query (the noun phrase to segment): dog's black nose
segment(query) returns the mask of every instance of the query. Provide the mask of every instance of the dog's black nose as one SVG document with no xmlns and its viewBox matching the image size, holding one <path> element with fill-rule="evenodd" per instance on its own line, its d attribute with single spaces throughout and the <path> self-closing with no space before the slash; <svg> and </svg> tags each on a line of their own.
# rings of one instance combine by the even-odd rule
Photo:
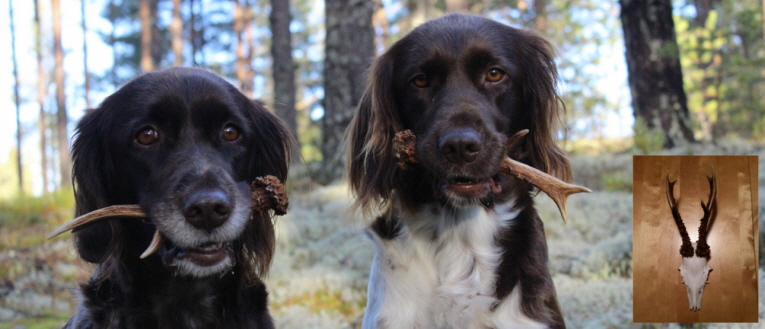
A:
<svg viewBox="0 0 765 329">
<path fill-rule="evenodd" d="M 206 230 L 212 230 L 220 226 L 226 222 L 231 212 L 232 208 L 231 202 L 227 194 L 218 189 L 202 189 L 194 192 L 187 198 L 183 207 L 183 214 L 189 223 L 198 228 Z"/>
<path fill-rule="evenodd" d="M 444 157 L 450 162 L 457 164 L 463 164 L 472 162 L 477 159 L 478 156 L 481 149 L 480 135 L 474 130 L 460 130 L 446 133 L 439 138 L 439 148 Z"/>
</svg>

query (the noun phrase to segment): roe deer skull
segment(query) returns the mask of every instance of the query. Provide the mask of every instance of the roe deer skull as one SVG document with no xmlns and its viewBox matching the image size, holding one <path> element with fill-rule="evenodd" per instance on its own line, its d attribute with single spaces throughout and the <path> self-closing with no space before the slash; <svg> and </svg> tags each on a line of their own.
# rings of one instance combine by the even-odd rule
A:
<svg viewBox="0 0 765 329">
<path fill-rule="evenodd" d="M 709 273 L 712 269 L 708 264 L 710 256 L 710 248 L 706 241 L 708 230 L 709 221 L 712 214 L 716 207 L 716 178 L 714 167 L 712 167 L 712 177 L 707 177 L 710 187 L 710 193 L 706 205 L 702 199 L 701 206 L 703 210 L 703 214 L 698 231 L 699 237 L 696 242 L 691 243 L 683 222 L 678 210 L 673 194 L 673 187 L 676 182 L 670 182 L 668 172 L 666 177 L 667 189 L 666 187 L 667 198 L 672 214 L 681 236 L 682 240 L 682 245 L 680 249 L 680 253 L 682 257 L 682 263 L 678 269 L 686 287 L 690 310 L 697 311 L 701 309 L 701 305 L 704 289 L 709 282 L 707 281 Z"/>
</svg>

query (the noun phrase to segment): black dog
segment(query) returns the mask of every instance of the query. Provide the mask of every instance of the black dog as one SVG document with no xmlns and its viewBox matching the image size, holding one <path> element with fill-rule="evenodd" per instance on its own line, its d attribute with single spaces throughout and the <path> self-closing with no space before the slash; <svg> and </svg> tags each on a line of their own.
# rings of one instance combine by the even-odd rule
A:
<svg viewBox="0 0 765 329">
<path fill-rule="evenodd" d="M 548 173 L 570 180 L 570 168 L 567 158 L 554 142 L 554 126 L 563 109 L 556 91 L 557 74 L 551 45 L 539 36 L 483 18 L 463 15 L 451 15 L 424 24 L 396 43 L 376 61 L 371 71 L 370 84 L 347 133 L 349 140 L 349 179 L 358 206 L 365 210 L 379 206 L 384 214 L 375 220 L 368 232 L 378 247 L 372 269 L 364 328 L 454 328 L 467 329 L 500 328 L 565 328 L 547 264 L 547 248 L 542 224 L 533 205 L 531 184 L 511 176 L 499 174 L 501 161 L 507 156 Z M 393 153 L 394 133 L 410 129 L 417 136 L 416 153 L 420 163 L 410 170 L 398 169 Z M 524 128 L 531 132 L 511 148 L 505 145 L 509 138 Z"/>
<path fill-rule="evenodd" d="M 111 205 L 138 204 L 149 217 L 144 221 L 124 218 L 98 221 L 75 230 L 76 247 L 81 258 L 98 266 L 89 282 L 82 285 L 79 309 L 65 328 L 274 328 L 267 307 L 267 292 L 260 278 L 268 270 L 274 251 L 274 232 L 272 220 L 267 214 L 251 214 L 250 184 L 257 176 L 270 175 L 286 180 L 291 137 L 279 119 L 264 109 L 261 103 L 249 99 L 220 77 L 200 69 L 177 68 L 146 74 L 132 81 L 110 96 L 96 109 L 88 112 L 78 124 L 73 150 L 73 173 L 76 189 L 77 216 Z M 157 229 L 165 240 L 155 254 L 143 259 L 139 258 Z"/>
</svg>

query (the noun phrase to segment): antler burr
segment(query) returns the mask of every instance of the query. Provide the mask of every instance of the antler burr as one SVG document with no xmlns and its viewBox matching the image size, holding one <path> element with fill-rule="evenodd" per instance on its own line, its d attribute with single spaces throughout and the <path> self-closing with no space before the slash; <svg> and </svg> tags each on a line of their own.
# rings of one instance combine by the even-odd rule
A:
<svg viewBox="0 0 765 329">
<path fill-rule="evenodd" d="M 553 176 L 506 156 L 501 164 L 500 171 L 501 174 L 512 175 L 529 182 L 547 194 L 556 204 L 565 223 L 567 221 L 566 210 L 565 206 L 567 198 L 570 194 L 585 192 L 589 193 L 592 191 L 585 187 L 567 183 Z M 398 166 L 402 169 L 408 169 L 418 162 L 415 149 L 416 147 L 416 137 L 411 130 L 406 130 L 396 133 L 394 139 L 394 155 L 398 160 Z M 526 129 L 518 132 L 509 138 L 507 144 L 508 149 L 530 131 Z"/>
<path fill-rule="evenodd" d="M 702 199 L 701 204 L 703 211 L 703 216 L 700 221 L 699 232 L 699 237 L 696 242 L 691 243 L 683 221 L 679 213 L 676 200 L 674 199 L 673 192 L 674 185 L 677 181 L 669 181 L 669 172 L 666 176 L 666 194 L 670 209 L 681 236 L 682 244 L 680 251 L 682 258 L 682 263 L 678 269 L 683 279 L 682 283 L 686 285 L 687 296 L 689 301 L 690 310 L 697 311 L 701 309 L 701 302 L 705 285 L 709 283 L 707 280 L 709 273 L 712 269 L 708 264 L 710 256 L 710 248 L 706 241 L 707 237 L 709 221 L 716 207 L 716 195 L 717 191 L 716 176 L 714 168 L 712 166 L 712 177 L 707 177 L 710 187 L 710 193 L 706 205 Z"/>
</svg>

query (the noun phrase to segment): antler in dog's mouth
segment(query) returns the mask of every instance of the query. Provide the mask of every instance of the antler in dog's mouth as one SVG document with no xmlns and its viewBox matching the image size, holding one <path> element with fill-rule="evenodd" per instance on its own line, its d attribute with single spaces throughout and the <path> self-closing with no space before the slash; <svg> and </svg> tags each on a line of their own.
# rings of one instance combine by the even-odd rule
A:
<svg viewBox="0 0 765 329">
<path fill-rule="evenodd" d="M 250 187 L 252 200 L 251 208 L 253 214 L 263 214 L 272 209 L 276 215 L 285 215 L 289 204 L 289 200 L 284 186 L 278 178 L 269 174 L 255 179 Z M 51 232 L 47 239 L 51 239 L 65 232 L 73 230 L 85 225 L 99 220 L 117 217 L 134 218 L 145 218 L 149 215 L 138 205 L 116 205 L 95 210 L 78 217 L 64 224 Z M 227 250 L 232 248 L 230 242 L 209 242 L 195 248 L 177 249 L 178 255 L 189 256 L 196 262 L 202 264 L 213 264 L 227 254 Z M 164 238 L 160 232 L 156 230 L 148 247 L 139 257 L 143 259 L 155 253 L 163 243 Z"/>
<path fill-rule="evenodd" d="M 447 184 L 450 190 L 460 195 L 471 198 L 474 197 L 479 197 L 489 192 L 496 194 L 494 195 L 501 193 L 502 188 L 498 181 L 498 177 L 494 177 L 483 179 L 461 176 L 458 176 L 447 179 Z"/>
<path fill-rule="evenodd" d="M 567 219 L 565 206 L 568 195 L 583 192 L 591 193 L 588 188 L 567 183 L 553 176 L 506 156 L 501 163 L 500 174 L 509 174 L 529 182 L 544 192 L 555 202 L 564 221 L 564 223 Z M 398 160 L 397 164 L 400 169 L 411 169 L 418 161 L 416 150 L 416 137 L 410 129 L 396 133 L 393 141 L 394 155 Z M 483 181 L 475 181 L 468 178 L 450 180 L 450 188 L 459 192 L 465 192 L 466 195 L 482 193 L 489 189 L 496 194 L 501 193 L 501 188 L 497 182 L 497 176 Z M 529 130 L 521 130 L 509 138 L 507 142 L 507 149 L 527 134 Z"/>
</svg>

